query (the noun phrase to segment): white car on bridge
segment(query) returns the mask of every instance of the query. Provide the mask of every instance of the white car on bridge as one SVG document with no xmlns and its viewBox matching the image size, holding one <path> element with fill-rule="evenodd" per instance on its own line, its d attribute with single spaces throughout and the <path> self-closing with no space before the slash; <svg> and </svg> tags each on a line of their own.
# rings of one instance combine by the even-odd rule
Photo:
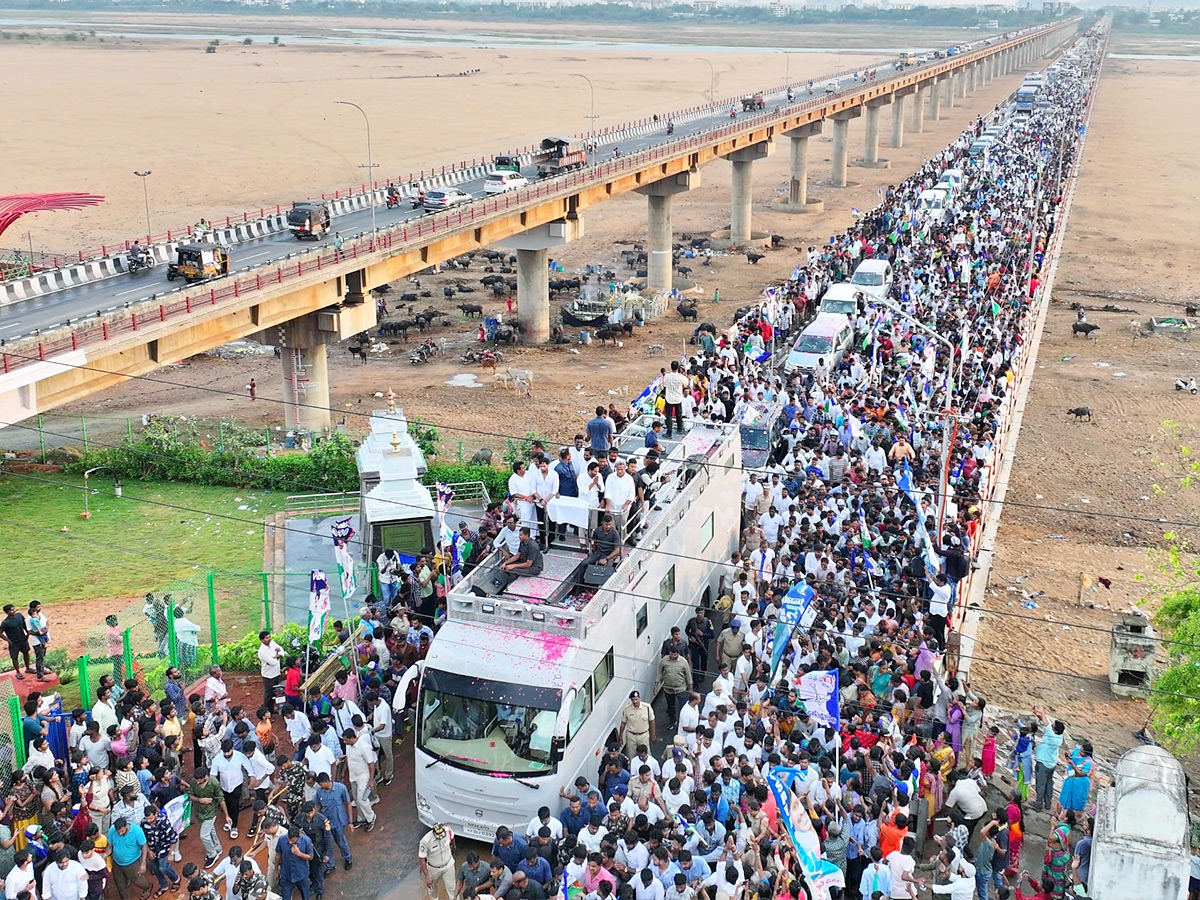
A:
<svg viewBox="0 0 1200 900">
<path fill-rule="evenodd" d="M 440 211 L 471 202 L 473 196 L 457 188 L 445 188 L 447 189 L 430 190 L 425 193 L 423 205 L 426 211 Z"/>
<path fill-rule="evenodd" d="M 483 187 L 485 194 L 496 194 L 518 189 L 527 186 L 528 180 L 524 175 L 510 171 L 494 171 L 487 174 Z"/>
</svg>

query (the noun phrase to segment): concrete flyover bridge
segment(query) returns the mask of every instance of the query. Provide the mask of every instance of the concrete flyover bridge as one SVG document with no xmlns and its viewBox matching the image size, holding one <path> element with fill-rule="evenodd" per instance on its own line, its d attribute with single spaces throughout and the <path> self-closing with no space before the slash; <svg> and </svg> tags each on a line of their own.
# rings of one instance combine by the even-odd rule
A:
<svg viewBox="0 0 1200 900">
<path fill-rule="evenodd" d="M 648 285 L 662 290 L 671 288 L 672 198 L 697 186 L 704 166 L 720 158 L 732 162 L 731 241 L 751 239 L 751 190 L 754 162 L 771 154 L 780 136 L 791 143 L 791 192 L 783 206 L 800 212 L 807 207 L 807 140 L 830 123 L 834 137 L 833 181 L 844 186 L 849 157 L 848 123 L 863 115 L 867 125 L 862 164 L 878 166 L 881 110 L 892 105 L 891 142 L 899 147 L 906 127 L 920 131 L 925 112 L 937 119 L 953 101 L 994 78 L 1038 64 L 1077 33 L 1080 20 L 1067 20 L 992 40 L 963 53 L 860 83 L 846 73 L 837 77 L 837 90 L 788 103 L 785 86 L 766 93 L 767 109 L 729 119 L 726 104 L 686 111 L 674 117 L 676 133 L 668 138 L 660 122 L 613 136 L 626 155 L 609 159 L 603 144 L 592 157 L 607 160 L 504 194 L 484 198 L 439 214 L 398 213 L 377 230 L 346 241 L 339 252 L 329 243 L 302 245 L 279 235 L 234 256 L 252 262 L 240 272 L 201 285 L 169 291 L 167 284 L 123 278 L 66 286 L 54 293 L 0 304 L 0 425 L 19 421 L 238 338 L 259 334 L 265 342 L 281 345 L 289 427 L 320 431 L 330 424 L 325 345 L 374 327 L 375 303 L 365 302 L 370 288 L 394 281 L 474 249 L 492 246 L 508 248 L 516 254 L 520 318 L 528 342 L 544 341 L 549 334 L 548 253 L 582 234 L 586 209 L 614 196 L 636 191 L 648 198 Z M 16 338 L 4 334 L 24 328 Z"/>
</svg>

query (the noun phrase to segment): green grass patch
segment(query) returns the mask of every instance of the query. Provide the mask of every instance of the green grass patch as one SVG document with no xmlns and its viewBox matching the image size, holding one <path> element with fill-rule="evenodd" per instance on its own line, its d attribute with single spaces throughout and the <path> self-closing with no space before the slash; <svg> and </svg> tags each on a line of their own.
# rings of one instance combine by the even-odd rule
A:
<svg viewBox="0 0 1200 900">
<path fill-rule="evenodd" d="M 105 597 L 139 597 L 148 592 L 172 591 L 189 594 L 206 610 L 205 580 L 208 571 L 260 573 L 263 559 L 263 518 L 284 508 L 285 494 L 280 492 L 157 482 L 125 482 L 123 498 L 113 497 L 111 478 L 105 472 L 92 477 L 90 484 L 101 492 L 88 495 L 91 519 L 80 519 L 84 501 L 81 477 L 40 474 L 29 476 L 0 474 L 0 582 L 13 597 L 63 602 Z M 258 619 L 258 611 L 242 610 L 221 608 L 219 612 Z M 251 592 L 250 603 L 262 601 Z"/>
</svg>

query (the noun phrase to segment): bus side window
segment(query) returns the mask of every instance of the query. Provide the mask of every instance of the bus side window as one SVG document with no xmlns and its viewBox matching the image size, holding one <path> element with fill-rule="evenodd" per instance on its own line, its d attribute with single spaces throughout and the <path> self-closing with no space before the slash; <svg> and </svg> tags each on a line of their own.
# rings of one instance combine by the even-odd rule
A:
<svg viewBox="0 0 1200 900">
<path fill-rule="evenodd" d="M 611 647 L 594 671 L 593 678 L 595 698 L 599 698 L 613 678 L 615 671 L 615 658 L 614 649 Z"/>
<path fill-rule="evenodd" d="M 636 614 L 636 636 L 640 636 L 645 630 L 648 624 L 648 610 L 647 605 L 643 604 Z"/>
<path fill-rule="evenodd" d="M 569 713 L 567 741 L 574 737 L 589 715 L 592 709 L 592 681 L 590 677 L 577 691 L 573 699 Z"/>
</svg>

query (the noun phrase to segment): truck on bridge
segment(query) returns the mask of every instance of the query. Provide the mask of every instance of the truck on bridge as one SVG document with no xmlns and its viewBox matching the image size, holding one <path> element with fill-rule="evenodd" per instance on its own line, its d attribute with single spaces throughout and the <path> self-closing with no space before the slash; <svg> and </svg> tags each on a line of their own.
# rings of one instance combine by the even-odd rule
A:
<svg viewBox="0 0 1200 900">
<path fill-rule="evenodd" d="M 765 99 L 761 92 L 746 95 L 742 98 L 741 103 L 743 111 L 753 111 L 765 109 Z"/>
<path fill-rule="evenodd" d="M 537 171 L 539 178 L 553 177 L 575 169 L 584 167 L 587 163 L 587 151 L 582 143 L 563 138 L 549 137 L 542 140 L 541 145 L 542 154 L 538 162 Z"/>
</svg>

